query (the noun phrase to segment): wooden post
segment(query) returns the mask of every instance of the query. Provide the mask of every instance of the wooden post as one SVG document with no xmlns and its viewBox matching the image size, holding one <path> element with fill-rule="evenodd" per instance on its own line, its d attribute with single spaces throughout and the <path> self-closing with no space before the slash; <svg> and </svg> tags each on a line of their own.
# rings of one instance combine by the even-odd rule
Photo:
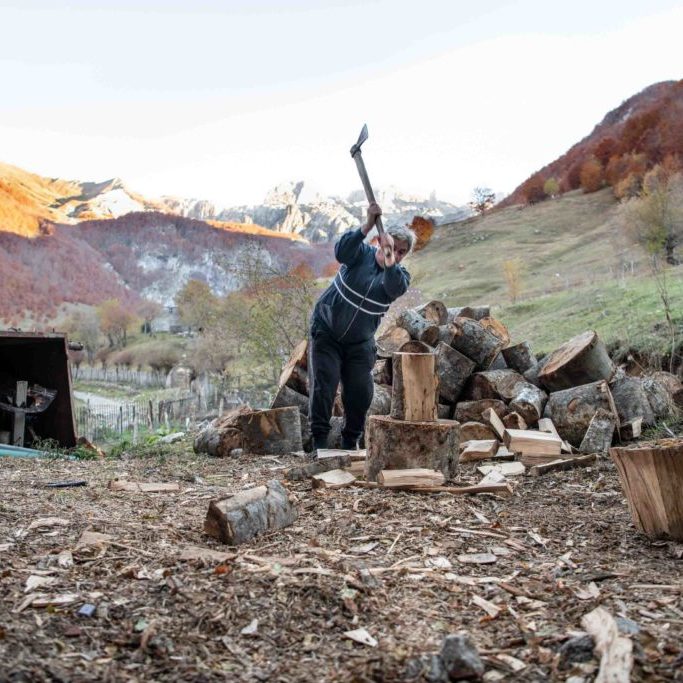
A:
<svg viewBox="0 0 683 683">
<path fill-rule="evenodd" d="M 25 414 L 23 410 L 18 410 L 12 413 L 12 433 L 11 444 L 15 446 L 23 447 L 24 443 L 25 421 Z M 25 408 L 27 399 L 28 381 L 17 381 L 16 384 L 14 405 L 18 408 Z"/>
<path fill-rule="evenodd" d="M 398 420 L 421 421 L 435 421 L 437 417 L 437 411 L 438 377 L 436 373 L 435 355 L 430 353 L 404 353 L 396 352 L 393 357 L 393 364 L 392 369 L 393 379 L 391 409 L 391 417 Z"/>
</svg>

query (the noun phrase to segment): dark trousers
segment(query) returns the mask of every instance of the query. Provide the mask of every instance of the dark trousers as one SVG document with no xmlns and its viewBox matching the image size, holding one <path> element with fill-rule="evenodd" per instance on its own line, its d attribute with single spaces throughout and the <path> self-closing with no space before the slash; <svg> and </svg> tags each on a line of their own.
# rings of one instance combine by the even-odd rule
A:
<svg viewBox="0 0 683 683">
<path fill-rule="evenodd" d="M 373 387 L 372 372 L 376 355 L 376 346 L 373 338 L 359 343 L 339 343 L 318 323 L 314 322 L 311 331 L 308 360 L 310 407 L 309 413 L 314 446 L 318 448 L 326 448 L 334 401 L 340 380 L 343 389 L 341 394 L 345 417 L 342 433 L 342 447 L 354 449 L 364 428 L 366 414 L 373 397 Z"/>
</svg>

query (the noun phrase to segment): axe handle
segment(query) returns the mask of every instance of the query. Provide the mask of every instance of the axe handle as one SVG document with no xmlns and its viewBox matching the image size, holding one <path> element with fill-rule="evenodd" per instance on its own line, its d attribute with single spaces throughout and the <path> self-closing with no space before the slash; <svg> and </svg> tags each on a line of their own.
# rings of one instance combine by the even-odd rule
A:
<svg viewBox="0 0 683 683">
<path fill-rule="evenodd" d="M 355 162 L 369 203 L 375 203 L 375 197 L 360 150 L 358 150 L 353 156 Z M 375 223 L 380 239 L 384 233 L 384 230 L 381 216 L 378 216 Z M 385 245 L 384 250 L 385 257 L 391 258 L 391 248 Z"/>
</svg>

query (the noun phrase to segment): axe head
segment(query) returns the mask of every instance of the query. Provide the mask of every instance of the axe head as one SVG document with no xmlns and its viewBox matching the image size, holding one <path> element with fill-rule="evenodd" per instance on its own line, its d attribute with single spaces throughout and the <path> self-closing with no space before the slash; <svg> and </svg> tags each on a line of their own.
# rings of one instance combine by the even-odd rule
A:
<svg viewBox="0 0 683 683">
<path fill-rule="evenodd" d="M 364 124 L 357 141 L 352 147 L 350 151 L 352 157 L 359 153 L 362 145 L 368 138 L 368 133 L 367 124 Z"/>
</svg>

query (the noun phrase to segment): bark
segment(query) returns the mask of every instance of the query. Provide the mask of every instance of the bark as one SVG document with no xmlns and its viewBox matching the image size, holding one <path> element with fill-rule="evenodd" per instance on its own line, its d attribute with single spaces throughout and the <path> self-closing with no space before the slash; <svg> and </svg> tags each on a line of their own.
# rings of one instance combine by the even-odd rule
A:
<svg viewBox="0 0 683 683">
<path fill-rule="evenodd" d="M 402 345 L 410 340 L 410 335 L 406 329 L 396 326 L 390 328 L 380 336 L 376 340 L 379 356 L 390 359 L 393 352 L 397 351 Z"/>
<path fill-rule="evenodd" d="M 466 306 L 464 307 L 455 307 L 447 309 L 447 320 L 450 324 L 455 318 L 461 317 L 475 320 L 480 320 L 483 318 L 490 316 L 490 306 L 476 306 L 474 307 Z"/>
<path fill-rule="evenodd" d="M 373 388 L 374 388 L 373 398 L 367 414 L 370 415 L 387 415 L 391 412 L 392 390 L 391 386 L 387 386 L 375 384 Z"/>
<path fill-rule="evenodd" d="M 301 420 L 298 408 L 294 407 L 287 407 L 268 410 L 257 411 L 239 416 L 237 420 L 237 428 L 242 432 L 242 447 L 245 452 L 255 454 L 286 454 L 302 450 Z"/>
<path fill-rule="evenodd" d="M 435 345 L 438 341 L 439 331 L 438 325 L 427 320 L 414 310 L 409 309 L 402 312 L 397 321 L 397 325 L 407 331 L 411 338 L 422 341 L 431 346 Z"/>
<path fill-rule="evenodd" d="M 309 400 L 308 396 L 303 395 L 286 385 L 282 385 L 278 390 L 271 404 L 271 409 L 293 406 L 297 407 L 304 415 L 308 415 L 309 407 Z"/>
<path fill-rule="evenodd" d="M 443 325 L 447 322 L 448 314 L 446 307 L 441 301 L 433 300 L 429 302 L 415 309 L 415 310 L 427 320 L 437 325 Z"/>
<path fill-rule="evenodd" d="M 373 378 L 373 382 L 376 384 L 392 386 L 392 364 L 390 359 L 381 358 L 377 360 L 372 372 Z"/>
<path fill-rule="evenodd" d="M 537 362 L 531 351 L 530 343 L 526 341 L 503 349 L 502 354 L 508 367 L 523 375 L 527 371 L 537 364 Z"/>
<path fill-rule="evenodd" d="M 598 409 L 592 419 L 581 443 L 579 449 L 580 452 L 588 454 L 593 453 L 607 453 L 612 441 L 614 435 L 616 418 L 614 414 L 603 409 Z"/>
<path fill-rule="evenodd" d="M 440 341 L 436 348 L 436 366 L 439 379 L 439 396 L 443 401 L 454 402 L 458 399 L 468 379 L 476 367 L 474 362 L 456 350 Z"/>
<path fill-rule="evenodd" d="M 503 346 L 503 342 L 494 334 L 475 321 L 467 318 L 456 318 L 452 323 L 454 335 L 451 345 L 466 356 L 476 362 L 480 369 L 488 369 Z"/>
<path fill-rule="evenodd" d="M 505 416 L 508 411 L 505 402 L 498 399 L 479 399 L 481 400 L 462 401 L 458 402 L 455 408 L 454 415 L 454 419 L 459 422 L 478 421 L 482 419 L 484 411 L 490 408 L 494 410 L 501 419 Z"/>
<path fill-rule="evenodd" d="M 654 426 L 655 419 L 654 414 L 644 387 L 642 378 L 629 376 L 619 373 L 610 383 L 610 388 L 617 411 L 618 416 L 621 422 L 628 422 L 641 416 L 643 423 L 647 426 Z"/>
</svg>

